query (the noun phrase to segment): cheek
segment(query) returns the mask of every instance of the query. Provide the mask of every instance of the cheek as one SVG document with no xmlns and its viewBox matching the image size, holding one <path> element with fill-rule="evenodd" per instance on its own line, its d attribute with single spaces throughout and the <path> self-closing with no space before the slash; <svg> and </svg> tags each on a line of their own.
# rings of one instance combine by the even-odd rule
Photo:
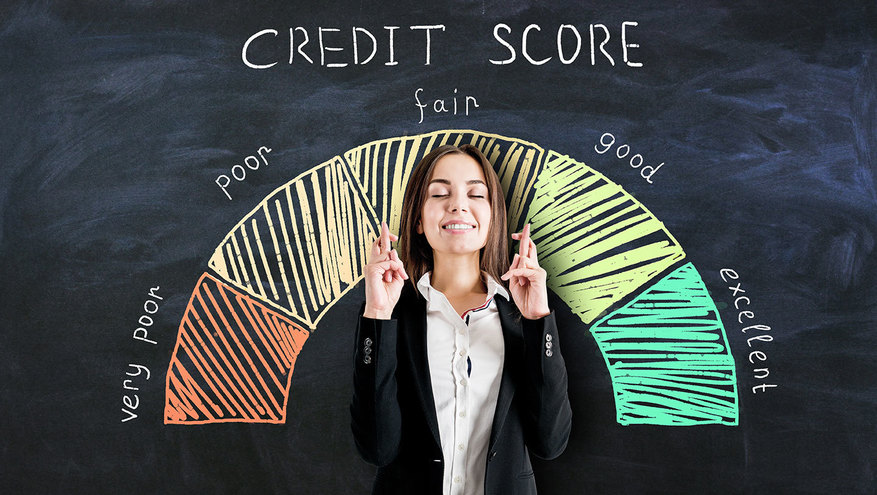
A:
<svg viewBox="0 0 877 495">
<path fill-rule="evenodd" d="M 485 232 L 489 230 L 491 222 L 491 209 L 489 203 L 480 207 L 478 211 L 478 217 L 477 217 L 481 230 Z"/>
<path fill-rule="evenodd" d="M 424 206 L 421 212 L 420 219 L 418 222 L 418 233 L 422 233 L 432 227 L 437 222 L 436 217 L 435 207 L 427 202 Z"/>
</svg>

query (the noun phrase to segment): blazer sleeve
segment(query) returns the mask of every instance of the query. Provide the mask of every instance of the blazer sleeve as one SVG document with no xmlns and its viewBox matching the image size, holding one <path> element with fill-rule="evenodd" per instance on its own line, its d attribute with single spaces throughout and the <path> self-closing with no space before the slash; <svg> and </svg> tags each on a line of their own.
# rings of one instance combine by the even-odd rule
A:
<svg viewBox="0 0 877 495">
<path fill-rule="evenodd" d="M 351 406 L 351 425 L 357 449 L 365 461 L 380 466 L 385 466 L 394 460 L 398 453 L 401 436 L 401 416 L 397 393 L 396 369 L 397 365 L 396 343 L 397 339 L 397 320 L 375 320 L 360 316 L 356 332 L 356 346 L 354 352 L 354 388 Z"/>
<path fill-rule="evenodd" d="M 568 395 L 568 378 L 564 360 L 560 350 L 555 314 L 553 312 L 546 317 L 536 320 L 522 319 L 525 363 L 523 420 L 528 449 L 536 456 L 545 459 L 554 459 L 565 450 L 570 433 L 572 413 Z"/>
</svg>

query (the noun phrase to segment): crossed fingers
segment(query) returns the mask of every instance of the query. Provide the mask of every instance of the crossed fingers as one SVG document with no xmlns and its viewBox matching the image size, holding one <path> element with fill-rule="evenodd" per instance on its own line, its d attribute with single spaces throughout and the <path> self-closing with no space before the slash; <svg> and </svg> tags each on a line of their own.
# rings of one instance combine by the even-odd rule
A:
<svg viewBox="0 0 877 495">
<path fill-rule="evenodd" d="M 537 249 L 535 244 L 530 237 L 530 225 L 528 222 L 521 233 L 513 233 L 512 238 L 520 241 L 519 251 L 515 256 L 508 271 L 502 277 L 503 280 L 510 280 L 513 284 L 516 282 L 521 286 L 525 285 L 526 281 L 535 282 L 544 270 L 538 265 L 537 253 Z"/>
<path fill-rule="evenodd" d="M 371 257 L 370 264 L 382 270 L 382 278 L 386 283 L 390 283 L 396 278 L 403 280 L 407 280 L 408 276 L 400 259 L 396 250 L 391 248 L 391 242 L 397 241 L 398 237 L 390 232 L 386 222 L 381 222 L 381 233 L 371 246 Z"/>
</svg>

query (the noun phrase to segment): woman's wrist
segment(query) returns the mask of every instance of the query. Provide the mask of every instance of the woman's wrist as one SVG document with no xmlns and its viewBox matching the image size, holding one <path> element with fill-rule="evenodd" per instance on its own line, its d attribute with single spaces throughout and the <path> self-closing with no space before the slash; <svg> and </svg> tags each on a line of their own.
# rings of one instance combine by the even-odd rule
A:
<svg viewBox="0 0 877 495">
<path fill-rule="evenodd" d="M 370 319 L 383 320 L 388 320 L 392 319 L 392 310 L 388 311 L 380 311 L 370 307 L 366 306 L 364 311 L 363 316 Z"/>
<path fill-rule="evenodd" d="M 528 315 L 523 315 L 525 319 L 534 320 L 538 320 L 546 317 L 550 315 L 551 313 L 550 309 L 544 311 L 534 312 Z"/>
</svg>

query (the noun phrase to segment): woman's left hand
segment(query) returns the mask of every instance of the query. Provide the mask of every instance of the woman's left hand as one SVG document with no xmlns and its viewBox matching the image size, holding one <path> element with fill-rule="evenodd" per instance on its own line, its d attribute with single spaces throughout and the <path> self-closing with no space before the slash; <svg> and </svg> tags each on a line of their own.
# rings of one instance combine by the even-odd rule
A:
<svg viewBox="0 0 877 495">
<path fill-rule="evenodd" d="M 535 244 L 530 238 L 530 224 L 527 224 L 521 233 L 513 233 L 512 238 L 520 242 L 519 252 L 515 256 L 509 269 L 501 278 L 509 281 L 510 291 L 517 306 L 523 317 L 529 319 L 538 319 L 550 314 L 547 297 L 547 272 L 539 266 Z"/>
</svg>

